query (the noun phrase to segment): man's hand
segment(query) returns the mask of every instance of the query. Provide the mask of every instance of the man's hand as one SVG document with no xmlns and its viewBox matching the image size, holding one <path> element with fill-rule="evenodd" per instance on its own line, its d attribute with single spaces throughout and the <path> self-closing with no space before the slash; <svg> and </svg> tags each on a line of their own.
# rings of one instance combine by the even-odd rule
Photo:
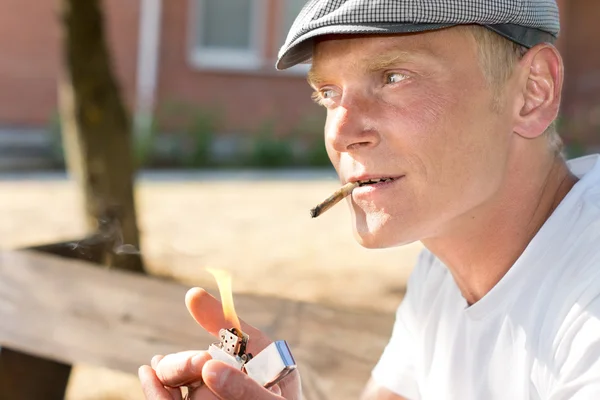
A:
<svg viewBox="0 0 600 400">
<path fill-rule="evenodd" d="M 138 370 L 146 400 L 181 400 L 183 397 L 179 386 L 185 386 L 189 388 L 188 398 L 192 400 L 207 400 L 211 399 L 230 400 L 301 400 L 300 380 L 298 372 L 294 371 L 275 386 L 269 389 L 262 387 L 244 373 L 219 361 L 213 360 L 206 351 L 187 351 L 165 356 L 155 356 L 151 362 L 151 366 L 143 366 Z M 186 294 L 186 305 L 193 318 L 207 331 L 216 337 L 220 329 L 229 327 L 223 316 L 221 303 L 201 288 L 193 288 Z M 241 321 L 243 331 L 250 336 L 248 351 L 256 355 L 272 341 L 255 328 Z"/>
</svg>

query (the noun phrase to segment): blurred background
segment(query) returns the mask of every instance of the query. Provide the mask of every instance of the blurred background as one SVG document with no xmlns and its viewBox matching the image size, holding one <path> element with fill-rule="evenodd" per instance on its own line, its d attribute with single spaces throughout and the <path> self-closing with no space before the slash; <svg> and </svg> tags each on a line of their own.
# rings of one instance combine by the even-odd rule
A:
<svg viewBox="0 0 600 400">
<path fill-rule="evenodd" d="M 324 112 L 310 100 L 311 91 L 304 78 L 309 66 L 298 66 L 284 72 L 274 70 L 275 56 L 304 0 L 0 0 L 0 251 L 54 244 L 53 253 L 65 253 L 65 244 L 81 243 L 73 257 L 93 259 L 97 253 L 85 243 L 90 236 L 123 251 L 111 259 L 101 254 L 98 263 L 173 280 L 188 285 L 213 286 L 213 278 L 204 271 L 205 266 L 232 270 L 235 293 L 250 293 L 356 310 L 360 309 L 392 315 L 403 294 L 405 283 L 420 248 L 419 244 L 388 250 L 364 250 L 354 242 L 346 209 L 339 205 L 317 220 L 309 219 L 309 209 L 339 187 L 322 142 Z M 558 45 L 567 69 L 559 127 L 568 158 L 600 152 L 600 2 L 593 0 L 559 0 L 562 29 Z M 136 376 L 82 364 L 70 376 L 67 399 L 141 399 Z"/>
</svg>

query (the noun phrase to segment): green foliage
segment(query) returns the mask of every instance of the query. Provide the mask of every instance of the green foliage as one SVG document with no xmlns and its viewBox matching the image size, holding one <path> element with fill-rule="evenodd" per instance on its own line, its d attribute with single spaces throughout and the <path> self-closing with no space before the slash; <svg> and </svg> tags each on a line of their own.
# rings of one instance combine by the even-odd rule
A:
<svg viewBox="0 0 600 400">
<path fill-rule="evenodd" d="M 138 131 L 134 132 L 133 139 L 133 146 L 134 160 L 137 168 L 143 167 L 152 164 L 154 156 L 154 147 L 156 138 L 158 131 L 156 119 L 151 116 L 143 116 L 144 120 L 139 123 Z"/>
<path fill-rule="evenodd" d="M 221 114 L 216 110 L 209 110 L 197 109 L 192 112 L 188 126 L 185 132 L 184 142 L 187 149 L 183 157 L 184 165 L 191 167 L 197 167 L 208 166 L 212 164 L 211 153 L 211 149 L 214 139 L 215 133 L 221 120 Z"/>
<path fill-rule="evenodd" d="M 65 165 L 65 156 L 62 138 L 62 126 L 60 116 L 58 112 L 53 112 L 48 123 L 48 130 L 50 137 L 50 157 L 52 158 L 52 162 L 61 167 Z"/>
<path fill-rule="evenodd" d="M 306 158 L 306 163 L 308 166 L 319 167 L 331 167 L 331 162 L 326 150 L 323 140 L 320 144 L 316 143 L 312 144 L 307 153 Z"/>
<path fill-rule="evenodd" d="M 563 152 L 567 160 L 571 159 L 576 158 L 583 156 L 587 154 L 585 146 L 579 141 L 575 139 L 565 140 Z"/>
<path fill-rule="evenodd" d="M 235 138 L 229 145 L 227 155 L 217 157 L 218 153 L 213 152 L 216 137 L 224 119 L 222 109 L 214 106 L 206 107 L 179 101 L 171 101 L 161 105 L 153 116 L 147 116 L 137 121 L 132 139 L 132 151 L 137 168 L 169 167 L 180 168 L 226 168 L 230 167 L 239 168 L 250 167 L 263 168 L 312 167 L 330 167 L 331 163 L 326 152 L 323 139 L 324 115 L 319 113 L 308 115 L 304 118 L 286 134 L 277 131 L 277 118 L 267 118 L 253 131 L 241 132 L 243 137 L 236 145 Z M 51 154 L 56 163 L 64 166 L 64 154 L 59 113 L 54 113 L 47 124 L 51 139 Z M 173 132 L 164 132 L 163 126 L 175 127 Z"/>
<path fill-rule="evenodd" d="M 150 117 L 145 121 L 139 121 L 138 130 L 135 135 L 134 148 L 136 162 L 139 167 L 165 166 L 195 168 L 212 165 L 211 150 L 215 133 L 221 120 L 221 114 L 218 108 L 205 108 L 189 103 L 177 101 L 169 101 L 158 108 L 154 116 Z M 170 123 L 175 126 L 175 131 L 159 137 L 162 127 Z"/>
<path fill-rule="evenodd" d="M 588 154 L 589 149 L 587 147 L 585 137 L 581 135 L 589 129 L 583 121 L 580 115 L 569 116 L 560 115 L 555 122 L 556 129 L 562 139 L 563 145 L 562 153 L 566 159 L 571 159 L 580 157 Z"/>
<path fill-rule="evenodd" d="M 306 145 L 306 149 L 303 155 L 302 164 L 307 166 L 318 167 L 331 167 L 331 162 L 327 153 L 324 141 L 324 132 L 325 116 L 324 112 L 320 110 L 320 112 L 305 116 L 291 132 L 291 136 L 295 138 Z"/>
<path fill-rule="evenodd" d="M 267 120 L 261 124 L 255 136 L 256 138 L 253 143 L 248 163 L 250 166 L 266 168 L 272 168 L 289 166 L 294 165 L 294 159 L 293 146 L 288 138 L 277 137 L 274 127 L 275 123 L 271 120 Z"/>
<path fill-rule="evenodd" d="M 170 102 L 161 109 L 160 119 L 183 124 L 176 135 L 169 135 L 170 150 L 167 161 L 170 166 L 191 168 L 208 167 L 218 167 L 222 168 L 233 167 L 279 168 L 305 166 L 322 167 L 330 167 L 331 164 L 325 149 L 323 137 L 324 114 L 311 114 L 304 118 L 285 136 L 276 130 L 277 119 L 267 118 L 253 131 L 241 133 L 246 137 L 238 141 L 237 146 L 234 145 L 232 156 L 218 159 L 213 152 L 215 140 L 223 119 L 222 111 L 217 108 L 204 108 L 180 102 Z"/>
</svg>

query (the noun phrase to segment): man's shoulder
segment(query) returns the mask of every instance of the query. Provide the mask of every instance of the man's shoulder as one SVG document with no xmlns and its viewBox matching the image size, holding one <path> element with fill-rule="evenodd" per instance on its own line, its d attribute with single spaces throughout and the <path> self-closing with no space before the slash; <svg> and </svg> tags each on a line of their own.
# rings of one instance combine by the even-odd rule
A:
<svg viewBox="0 0 600 400">
<path fill-rule="evenodd" d="M 588 155 L 572 159 L 566 161 L 569 169 L 572 173 L 580 178 L 595 168 L 600 160 L 600 154 L 591 154 Z"/>
<path fill-rule="evenodd" d="M 529 324 L 537 333 L 541 353 L 553 354 L 555 361 L 562 357 L 560 352 L 576 343 L 583 346 L 587 344 L 600 346 L 600 309 L 600 216 L 577 234 L 573 233 L 577 238 L 551 261 L 542 265 L 531 278 L 528 285 L 524 286 L 524 291 L 519 298 L 526 301 L 515 303 L 516 307 L 521 309 L 518 314 L 529 316 Z M 592 335 L 591 327 L 596 330 Z"/>
<path fill-rule="evenodd" d="M 591 282 L 597 282 L 600 278 L 600 158 L 596 155 L 579 158 L 569 161 L 570 170 L 581 179 L 563 201 L 549 221 L 548 226 L 542 228 L 538 238 L 534 239 L 534 245 L 527 259 L 528 263 L 535 263 L 535 259 L 539 259 L 542 265 L 542 269 L 536 269 L 540 282 L 548 283 L 552 282 L 564 290 L 558 292 L 576 292 L 587 286 Z M 600 293 L 600 284 L 597 289 Z"/>
<path fill-rule="evenodd" d="M 543 288 L 542 301 L 538 302 L 538 307 L 530 312 L 532 321 L 539 320 L 531 324 L 536 327 L 535 332 L 530 332 L 537 342 L 537 358 L 544 361 L 543 369 L 554 385 L 564 382 L 576 381 L 579 377 L 594 371 L 594 379 L 600 378 L 600 325 L 600 259 L 596 256 L 593 260 L 589 260 L 585 268 L 576 269 L 574 274 L 563 276 L 554 287 Z"/>
<path fill-rule="evenodd" d="M 579 208 L 586 207 L 588 211 L 594 213 L 596 217 L 600 216 L 600 154 L 595 154 L 573 159 L 566 162 L 571 172 L 580 179 L 572 190 L 574 197 L 576 197 Z"/>
</svg>

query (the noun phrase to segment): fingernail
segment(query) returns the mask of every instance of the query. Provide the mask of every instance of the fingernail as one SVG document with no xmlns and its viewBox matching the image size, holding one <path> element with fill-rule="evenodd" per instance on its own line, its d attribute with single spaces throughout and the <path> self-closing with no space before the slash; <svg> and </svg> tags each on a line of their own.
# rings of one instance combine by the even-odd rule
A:
<svg viewBox="0 0 600 400">
<path fill-rule="evenodd" d="M 211 371 L 203 371 L 202 375 L 205 380 L 207 379 L 214 380 L 213 377 L 214 379 L 217 375 L 215 372 Z"/>
<path fill-rule="evenodd" d="M 211 362 L 209 360 L 208 363 L 205 363 L 201 372 L 203 381 L 205 382 L 210 381 L 213 385 L 215 384 L 219 385 L 219 381 L 215 378 L 217 377 L 217 373 L 213 371 L 209 368 L 207 368 L 207 364 Z"/>
<path fill-rule="evenodd" d="M 218 386 L 219 388 L 223 388 L 226 387 L 228 379 L 229 379 L 230 371 L 228 368 L 222 368 L 220 379 L 218 379 Z"/>
</svg>

